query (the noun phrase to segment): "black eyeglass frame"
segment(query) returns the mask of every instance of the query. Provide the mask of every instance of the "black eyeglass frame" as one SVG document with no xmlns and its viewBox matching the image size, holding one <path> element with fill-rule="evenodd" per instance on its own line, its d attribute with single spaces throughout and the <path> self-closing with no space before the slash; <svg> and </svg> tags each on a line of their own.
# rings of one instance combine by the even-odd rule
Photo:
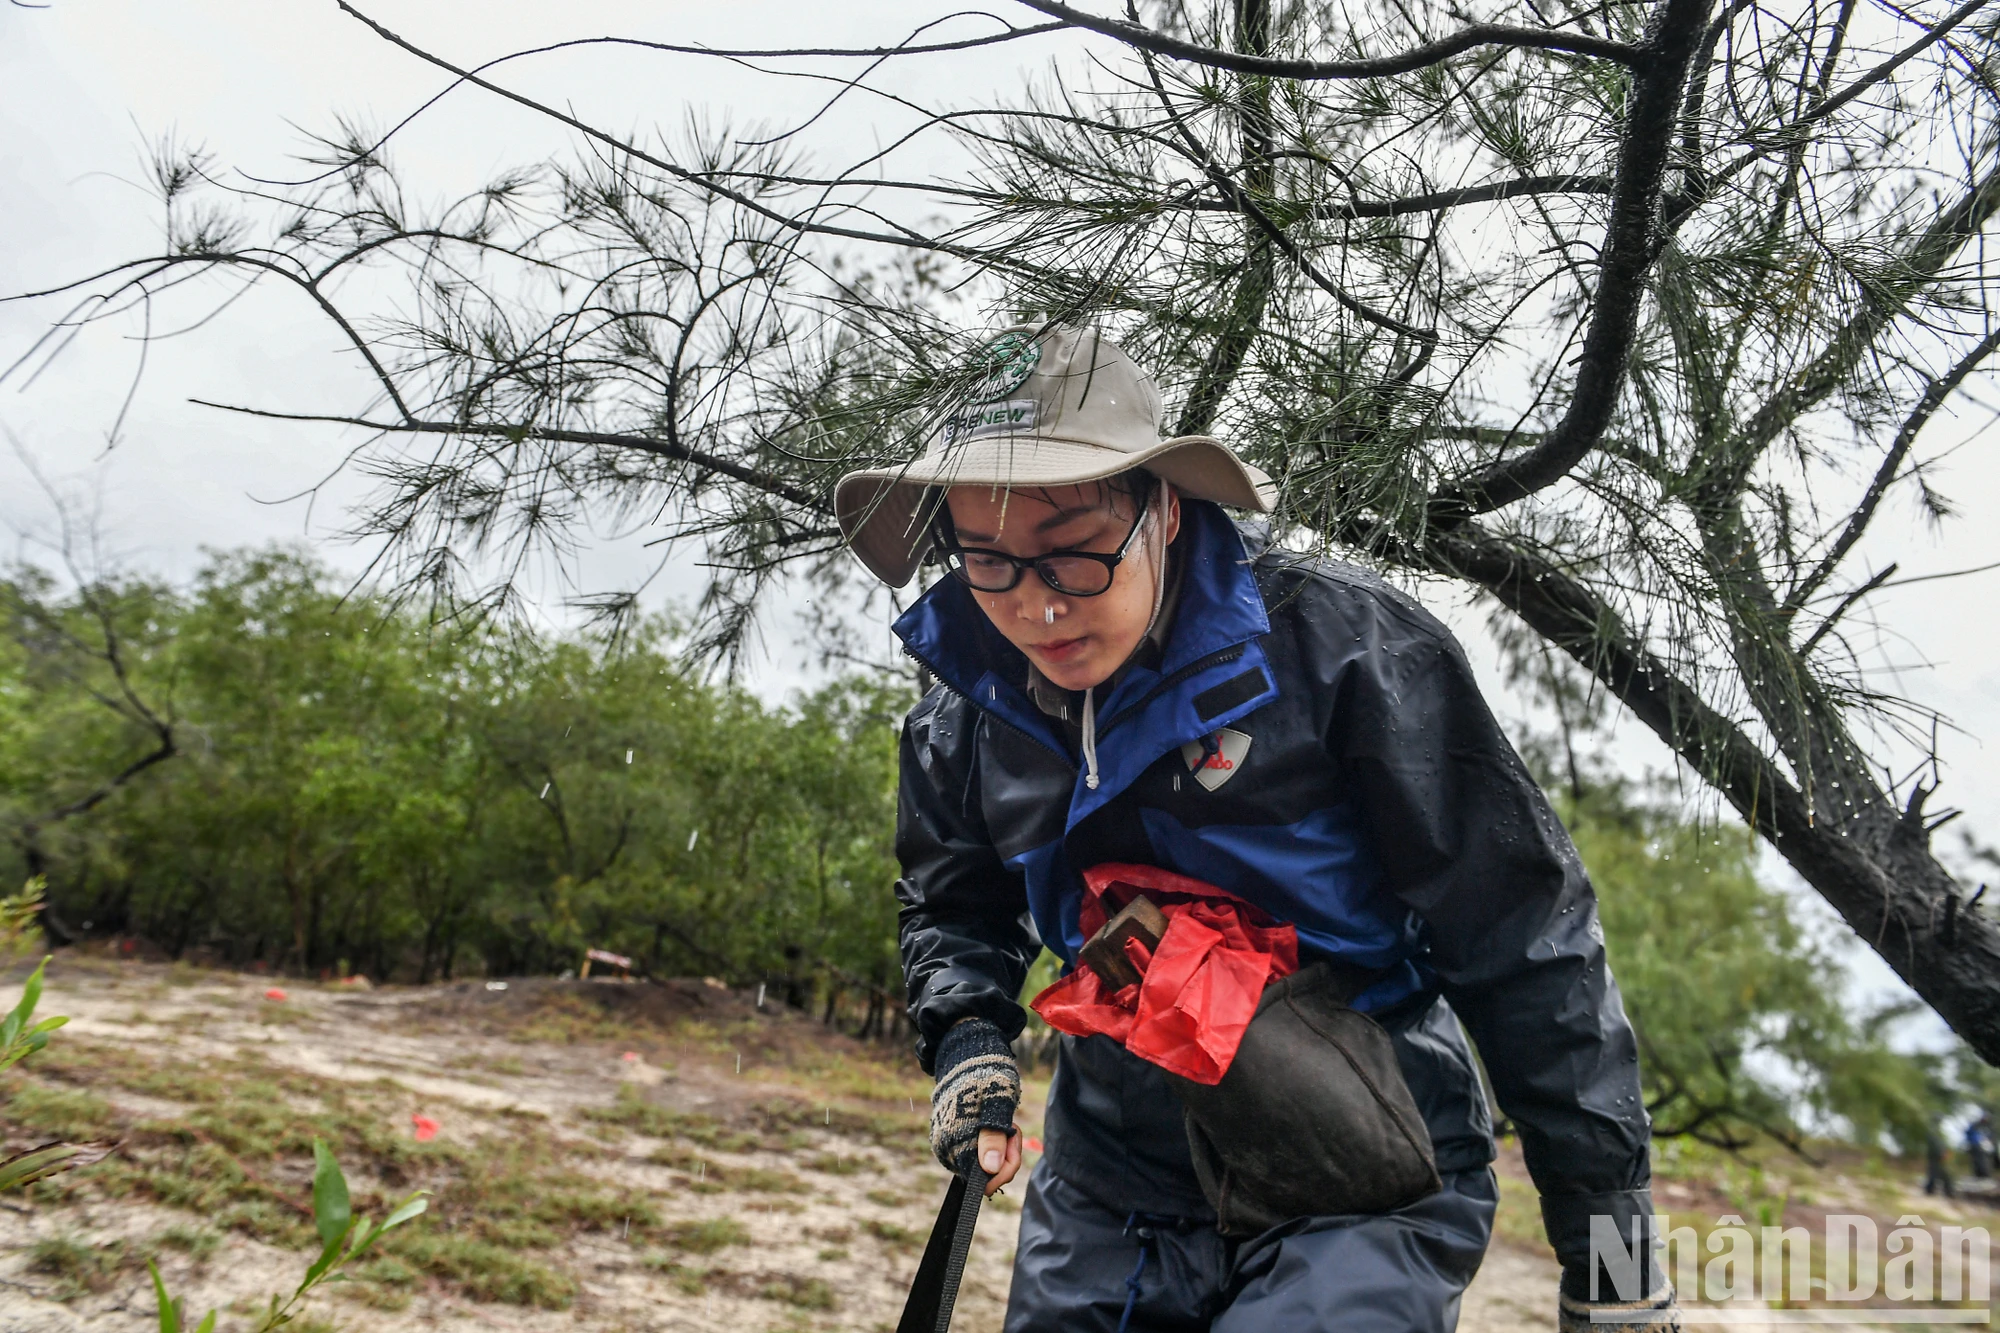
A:
<svg viewBox="0 0 2000 1333">
<path fill-rule="evenodd" d="M 1020 557 L 989 548 L 965 547 L 957 544 L 948 513 L 940 502 L 938 529 L 935 544 L 938 555 L 947 570 L 963 584 L 977 592 L 997 594 L 1014 591 L 1030 568 L 1053 591 L 1064 596 L 1095 597 L 1108 592 L 1115 580 L 1115 574 L 1144 523 L 1156 488 L 1149 487 L 1141 497 L 1138 512 L 1131 528 L 1113 553 L 1104 553 L 1065 548 L 1034 557 Z M 1102 565 L 1106 571 L 1105 586 L 1092 592 L 1066 588 L 1043 568 L 1044 563 L 1059 559 L 1082 559 Z M 1013 566 L 1013 578 L 1003 587 L 984 587 L 973 583 L 963 562 L 963 557 L 970 554 L 993 558 Z"/>
</svg>

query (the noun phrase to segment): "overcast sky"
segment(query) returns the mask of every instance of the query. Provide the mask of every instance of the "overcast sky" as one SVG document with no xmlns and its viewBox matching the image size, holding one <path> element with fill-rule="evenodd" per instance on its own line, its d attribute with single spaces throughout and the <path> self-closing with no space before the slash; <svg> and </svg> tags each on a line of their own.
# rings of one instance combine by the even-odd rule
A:
<svg viewBox="0 0 2000 1333">
<path fill-rule="evenodd" d="M 219 168 L 282 178 L 307 129 L 325 129 L 341 114 L 378 126 L 396 122 L 443 86 L 442 76 L 386 44 L 327 0 L 57 0 L 45 10 L 0 5 L 0 292 L 39 288 L 155 246 L 158 218 L 140 180 L 144 145 L 167 135 L 208 146 Z M 259 422 L 189 405 L 190 396 L 293 410 L 359 407 L 369 387 L 312 313 L 291 292 L 259 291 L 200 332 L 152 345 L 116 449 L 105 437 L 135 379 L 140 347 L 114 329 L 90 330 L 29 389 L 0 391 L 0 425 L 65 488 L 99 497 L 106 537 L 129 568 L 184 579 L 199 565 L 203 548 L 303 539 L 335 566 L 359 569 L 368 552 L 336 540 L 359 486 L 338 469 L 349 439 L 329 428 Z M 715 45 L 875 45 L 892 42 L 956 6 L 911 4 L 599 2 L 550 5 L 541 0 L 366 0 L 371 17 L 462 64 L 555 40 L 611 34 Z M 1939 708 L 1956 726 L 1939 737 L 1946 784 L 1936 802 L 1966 807 L 1965 826 L 2000 842 L 2000 571 L 1888 589 L 1872 601 L 1889 634 L 1878 662 L 1882 685 Z M 788 123 L 819 97 L 808 84 L 752 78 L 717 61 L 598 49 L 547 56 L 509 67 L 509 81 L 616 130 L 678 125 L 692 112 L 713 121 Z M 1886 511 L 1856 568 L 1898 561 L 1905 577 L 2000 563 L 2000 497 L 1987 404 L 2000 397 L 1984 383 L 1931 428 L 1930 448 L 1960 445 L 1937 475 L 1963 516 L 1933 534 L 1903 504 Z M 556 127 L 473 91 L 460 91 L 429 113 L 392 150 L 411 175 L 443 197 L 510 163 L 531 162 L 566 146 Z M 1008 92 L 1076 43 L 1048 38 L 905 67 L 903 90 L 940 104 Z M 882 104 L 855 98 L 815 127 L 819 148 L 855 156 L 901 123 Z M 652 561 L 643 531 L 592 534 L 577 586 L 603 588 Z M 50 511 L 12 451 L 0 451 L 0 520 L 12 534 L 47 532 Z M 779 615 L 751 679 L 773 697 L 808 679 L 808 650 Z M 1465 635 L 1503 717 L 1527 713 L 1500 684 L 1476 617 L 1446 588 L 1418 592 Z M 0 366 L 41 334 L 53 307 L 0 306 Z M 1667 770 L 1669 758 L 1649 735 L 1626 725 L 1619 749 L 1630 763 Z M 657 599 L 690 596 L 700 580 L 687 561 L 654 586 Z M 1896 989 L 1885 967 L 1863 962 L 1858 973 L 1873 993 Z M 569 587 L 553 569 L 540 586 L 553 605 Z"/>
</svg>

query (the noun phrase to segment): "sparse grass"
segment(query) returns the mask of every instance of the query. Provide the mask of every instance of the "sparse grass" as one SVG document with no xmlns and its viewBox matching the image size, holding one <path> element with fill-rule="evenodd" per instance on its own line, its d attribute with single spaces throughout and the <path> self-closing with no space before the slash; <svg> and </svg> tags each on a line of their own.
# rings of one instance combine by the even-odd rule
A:
<svg viewBox="0 0 2000 1333">
<path fill-rule="evenodd" d="M 1542 1220 L 1538 1193 L 1533 1186 L 1506 1173 L 1497 1173 L 1499 1197 L 1493 1229 L 1496 1239 L 1511 1241 L 1538 1253 L 1553 1256 Z"/>
<path fill-rule="evenodd" d="M 755 1294 L 764 1299 L 777 1301 L 805 1310 L 828 1311 L 835 1308 L 836 1302 L 832 1289 L 822 1279 L 802 1277 L 794 1274 L 780 1274 L 766 1278 Z"/>
<path fill-rule="evenodd" d="M 706 1270 L 691 1268 L 668 1256 L 655 1254 L 641 1260 L 644 1265 L 668 1279 L 681 1294 L 689 1296 L 701 1296 L 707 1291 Z"/>
<path fill-rule="evenodd" d="M 802 1163 L 806 1169 L 836 1176 L 846 1176 L 874 1168 L 875 1164 L 868 1158 L 857 1156 L 845 1156 L 834 1154 L 820 1154 Z"/>
<path fill-rule="evenodd" d="M 68 1301 L 82 1295 L 108 1290 L 128 1261 L 127 1248 L 121 1240 L 99 1245 L 71 1235 L 59 1235 L 38 1240 L 29 1248 L 29 1267 L 31 1271 L 57 1278 L 57 1283 L 51 1294 L 58 1301 Z"/>
<path fill-rule="evenodd" d="M 750 1241 L 750 1235 L 740 1222 L 730 1218 L 713 1218 L 674 1223 L 664 1230 L 663 1239 L 677 1248 L 692 1253 L 707 1255 L 733 1245 L 747 1245 Z"/>
<path fill-rule="evenodd" d="M 678 1144 L 668 1143 L 653 1150 L 647 1159 L 652 1163 L 692 1174 L 705 1174 L 711 1164 L 703 1157 L 692 1149 Z"/>
<path fill-rule="evenodd" d="M 629 1043 L 642 1035 L 654 1035 L 654 1029 L 638 1027 L 615 1017 L 583 995 L 561 991 L 544 991 L 536 998 L 532 1012 L 519 1018 L 509 1015 L 507 1037 L 520 1044 L 544 1043 L 570 1045 L 596 1041 Z"/>
<path fill-rule="evenodd" d="M 554 1309 L 566 1308 L 575 1295 L 575 1280 L 527 1252 L 554 1250 L 577 1230 L 641 1230 L 659 1225 L 658 1209 L 648 1196 L 575 1169 L 591 1156 L 572 1140 L 558 1143 L 538 1117 L 510 1117 L 506 1128 L 468 1143 L 416 1143 L 404 1127 L 403 1092 L 387 1080 L 360 1087 L 267 1065 L 248 1055 L 214 1063 L 197 1075 L 128 1052 L 77 1041 L 50 1067 L 68 1080 L 181 1101 L 188 1111 L 131 1127 L 126 1152 L 93 1168 L 41 1182 L 36 1197 L 52 1201 L 136 1195 L 200 1215 L 213 1227 L 291 1248 L 306 1248 L 314 1239 L 303 1189 L 313 1138 L 324 1138 L 344 1160 L 366 1167 L 390 1185 L 420 1181 L 435 1191 L 431 1212 L 444 1229 L 429 1227 L 397 1237 L 392 1254 L 412 1273 L 441 1279 L 472 1298 Z M 85 1138 L 116 1123 L 109 1103 L 92 1091 L 30 1082 L 0 1112 L 0 1117 L 45 1132 Z M 374 1282 L 375 1304 L 393 1306 L 398 1288 L 383 1268 Z"/>
<path fill-rule="evenodd" d="M 909 1201 L 904 1195 L 878 1189 L 868 1191 L 864 1197 L 870 1202 L 886 1208 L 896 1209 L 906 1206 Z"/>
<path fill-rule="evenodd" d="M 152 1237 L 152 1244 L 158 1248 L 175 1249 L 187 1254 L 197 1263 L 203 1263 L 211 1257 L 221 1244 L 221 1235 L 211 1229 L 174 1224 Z"/>
<path fill-rule="evenodd" d="M 589 1121 L 617 1126 L 653 1137 L 686 1139 L 718 1151 L 731 1152 L 757 1151 L 767 1145 L 756 1135 L 730 1129 L 715 1118 L 701 1113 L 683 1112 L 649 1102 L 638 1087 L 626 1083 L 620 1087 L 611 1106 L 586 1108 L 582 1115 Z"/>
<path fill-rule="evenodd" d="M 368 1263 L 353 1273 L 351 1282 L 345 1287 L 345 1293 L 349 1298 L 379 1310 L 394 1312 L 407 1308 L 411 1301 L 413 1287 L 420 1274 L 416 1269 L 391 1256 L 383 1256 Z"/>
<path fill-rule="evenodd" d="M 730 1188 L 751 1192 L 796 1194 L 809 1192 L 812 1187 L 799 1177 L 785 1171 L 755 1167 L 729 1168 L 725 1173 L 723 1183 Z"/>
<path fill-rule="evenodd" d="M 687 1174 L 689 1187 L 704 1193 L 732 1190 L 748 1192 L 790 1194 L 811 1192 L 812 1186 L 800 1177 L 785 1171 L 769 1168 L 718 1163 L 680 1145 L 666 1144 L 654 1150 L 647 1160 Z"/>
<path fill-rule="evenodd" d="M 85 1140 L 105 1137 L 115 1131 L 117 1119 L 109 1103 L 99 1096 L 82 1089 L 56 1087 L 30 1082 L 19 1086 L 0 1106 L 0 1118 L 33 1132 L 68 1140 Z"/>
<path fill-rule="evenodd" d="M 650 1198 L 639 1191 L 608 1186 L 596 1178 L 555 1164 L 562 1155 L 560 1147 L 544 1133 L 529 1130 L 503 1139 L 492 1137 L 480 1140 L 480 1150 L 461 1166 L 461 1177 L 440 1189 L 432 1207 L 441 1210 L 462 1210 L 475 1226 L 497 1219 L 525 1219 L 550 1227 L 604 1230 L 621 1225 L 627 1217 L 637 1226 L 657 1226 L 659 1215 Z"/>
<path fill-rule="evenodd" d="M 519 1254 L 501 1245 L 474 1239 L 433 1227 L 403 1229 L 384 1242 L 385 1251 L 422 1272 L 447 1281 L 472 1299 L 552 1310 L 568 1309 L 578 1291 L 576 1280 L 551 1265 Z"/>
<path fill-rule="evenodd" d="M 139 1240 L 101 1247 L 69 1235 L 42 1242 L 31 1259 L 67 1300 L 134 1280 L 145 1257 L 169 1253 L 218 1266 L 231 1232 L 303 1254 L 316 1246 L 308 1195 L 311 1141 L 322 1138 L 351 1168 L 356 1209 L 379 1210 L 390 1196 L 421 1188 L 433 1193 L 426 1223 L 388 1238 L 342 1289 L 341 1324 L 358 1329 L 412 1306 L 420 1293 L 554 1311 L 574 1307 L 581 1292 L 570 1247 L 578 1233 L 593 1231 L 628 1240 L 639 1263 L 686 1296 L 708 1293 L 775 1303 L 744 1326 L 825 1327 L 848 1275 L 877 1242 L 902 1251 L 922 1244 L 916 1231 L 885 1221 L 805 1233 L 786 1223 L 823 1277 L 717 1268 L 715 1257 L 752 1244 L 751 1214 L 802 1214 L 801 1200 L 842 1177 L 885 1186 L 904 1152 L 924 1154 L 922 1114 L 878 1112 L 880 1085 L 838 1080 L 869 1062 L 806 1060 L 802 1072 L 784 1067 L 798 1052 L 769 1022 L 684 1025 L 672 1033 L 689 1059 L 737 1050 L 795 1087 L 746 1105 L 729 1097 L 710 1115 L 663 1104 L 663 1090 L 628 1083 L 579 1116 L 475 1107 L 432 1109 L 454 1127 L 451 1138 L 416 1144 L 408 1115 L 426 1102 L 386 1077 L 368 1083 L 320 1076 L 276 1062 L 254 1032 L 234 1052 L 191 1062 L 171 1046 L 75 1038 L 0 1086 L 0 1125 L 40 1137 L 122 1137 L 125 1150 L 96 1166 L 37 1183 L 29 1197 L 53 1210 L 127 1199 L 180 1211 Z M 631 1134 L 656 1140 L 650 1160 L 675 1171 L 686 1192 L 731 1191 L 734 1216 L 663 1218 L 658 1199 L 620 1179 Z M 562 1027 L 565 1040 L 610 1038 L 662 1065 L 676 1052 L 656 1026 L 645 1037 L 605 1016 L 591 1000 L 558 994 L 532 1012 L 529 1023 Z M 233 993 L 219 1009 L 184 1016 L 192 1028 L 322 1019 L 316 1011 Z M 525 1074 L 536 1054 L 489 1056 L 463 1045 L 437 1063 L 465 1075 Z M 183 968 L 153 983 L 154 1005 L 210 998 L 184 989 L 202 977 Z M 904 1199 L 878 1190 L 878 1202 L 900 1205 Z M 853 1092 L 862 1109 L 832 1100 Z M 798 1154 L 782 1164 L 764 1153 Z"/>
<path fill-rule="evenodd" d="M 788 1098 L 772 1098 L 756 1108 L 764 1119 L 775 1128 L 828 1131 L 849 1139 L 859 1139 L 902 1154 L 920 1158 L 929 1154 L 927 1118 L 913 1113 L 858 1111 L 843 1106 L 817 1107 Z"/>
<path fill-rule="evenodd" d="M 879 1102 L 914 1101 L 917 1106 L 926 1106 L 931 1092 L 931 1082 L 907 1066 L 895 1066 L 833 1050 L 807 1051 L 793 1054 L 786 1067 L 787 1081 L 808 1085 L 816 1091 L 844 1101 Z"/>
<path fill-rule="evenodd" d="M 268 1026 L 299 1026 L 310 1025 L 315 1021 L 312 1015 L 290 1000 L 284 1001 L 260 1000 L 255 1014 L 257 1023 Z"/>
<path fill-rule="evenodd" d="M 868 1219 L 861 1222 L 862 1229 L 892 1249 L 913 1249 L 922 1243 L 923 1237 L 913 1229 L 894 1223 L 877 1219 Z"/>
</svg>

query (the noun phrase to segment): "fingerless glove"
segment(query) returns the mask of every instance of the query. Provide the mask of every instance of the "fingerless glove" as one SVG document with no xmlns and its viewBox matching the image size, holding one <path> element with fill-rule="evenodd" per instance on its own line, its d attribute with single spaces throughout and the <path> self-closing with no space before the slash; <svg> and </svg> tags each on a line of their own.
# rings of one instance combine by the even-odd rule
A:
<svg viewBox="0 0 2000 1333">
<path fill-rule="evenodd" d="M 935 1157 L 949 1170 L 962 1175 L 975 1153 L 979 1131 L 990 1129 L 1011 1135 L 1021 1092 L 1020 1076 L 1008 1042 L 995 1024 L 974 1017 L 952 1027 L 938 1043 L 935 1062 L 936 1080 L 932 1103 L 930 1138 Z"/>
</svg>

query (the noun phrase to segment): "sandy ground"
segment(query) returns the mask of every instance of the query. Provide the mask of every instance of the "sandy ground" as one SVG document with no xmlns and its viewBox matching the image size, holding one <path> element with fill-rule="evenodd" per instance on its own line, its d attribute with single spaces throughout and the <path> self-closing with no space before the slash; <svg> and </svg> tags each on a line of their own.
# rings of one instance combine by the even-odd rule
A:
<svg viewBox="0 0 2000 1333">
<path fill-rule="evenodd" d="M 580 1231 L 553 1257 L 579 1284 L 568 1310 L 473 1302 L 437 1283 L 418 1284 L 402 1310 L 372 1308 L 340 1293 L 313 1305 L 314 1316 L 344 1330 L 554 1329 L 702 1331 L 893 1329 L 918 1253 L 903 1233 L 927 1234 L 942 1190 L 936 1166 L 880 1141 L 843 1135 L 834 1110 L 857 1104 L 851 1076 L 841 1097 L 784 1062 L 785 1041 L 828 1041 L 809 1019 L 757 1012 L 750 997 L 693 985 L 682 998 L 715 1011 L 696 1015 L 693 1043 L 664 1028 L 638 1059 L 624 1059 L 626 1039 L 539 1039 L 503 1019 L 553 983 L 517 983 L 504 993 L 477 984 L 348 992 L 288 982 L 279 1022 L 260 978 L 81 960 L 58 960 L 41 1012 L 73 1016 L 63 1039 L 144 1049 L 190 1071 L 247 1057 L 323 1080 L 368 1088 L 399 1132 L 416 1112 L 439 1120 L 441 1137 L 471 1139 L 511 1117 L 534 1116 L 560 1144 L 574 1142 L 600 1176 L 650 1193 L 667 1221 L 730 1217 L 747 1229 L 751 1243 L 715 1254 L 704 1291 L 673 1283 L 631 1235 Z M 61 1300 L 57 1283 L 31 1263 L 31 1247 L 54 1236 L 136 1246 L 170 1226 L 201 1221 L 147 1201 L 86 1197 L 77 1202 L 0 1203 L 0 1333 L 96 1333 L 157 1328 L 154 1297 L 144 1271 L 123 1271 L 106 1290 Z M 608 1138 L 584 1113 L 613 1105 L 625 1083 L 651 1104 L 730 1120 L 744 1107 L 776 1095 L 826 1105 L 826 1126 L 809 1130 L 784 1153 L 711 1154 L 717 1162 L 800 1172 L 812 1191 L 780 1197 L 712 1192 L 650 1159 L 663 1140 L 635 1133 Z M 159 1265 L 191 1314 L 221 1307 L 222 1329 L 249 1328 L 264 1297 L 296 1281 L 306 1258 L 230 1232 L 204 1260 L 159 1248 Z M 1552 1326 L 1556 1268 L 1544 1248 L 1502 1237 L 1466 1297 L 1459 1327 L 1469 1333 L 1509 1333 Z M 955 1326 L 970 1333 L 999 1330 L 1019 1213 L 1012 1197 L 984 1211 Z M 924 1108 L 919 1081 L 890 1074 L 860 1094 L 876 1109 L 900 1102 L 914 1132 Z M 770 1281 L 823 1281 L 833 1308 L 800 1309 L 769 1298 Z M 121 1118 L 169 1122 L 181 1110 L 171 1099 L 109 1092 Z M 863 1161 L 868 1169 L 845 1177 L 801 1172 L 801 1163 L 826 1154 Z M 754 1030 L 743 1070 L 712 1034 Z M 0 986 L 0 1001 L 11 1006 L 19 988 Z"/>
</svg>

